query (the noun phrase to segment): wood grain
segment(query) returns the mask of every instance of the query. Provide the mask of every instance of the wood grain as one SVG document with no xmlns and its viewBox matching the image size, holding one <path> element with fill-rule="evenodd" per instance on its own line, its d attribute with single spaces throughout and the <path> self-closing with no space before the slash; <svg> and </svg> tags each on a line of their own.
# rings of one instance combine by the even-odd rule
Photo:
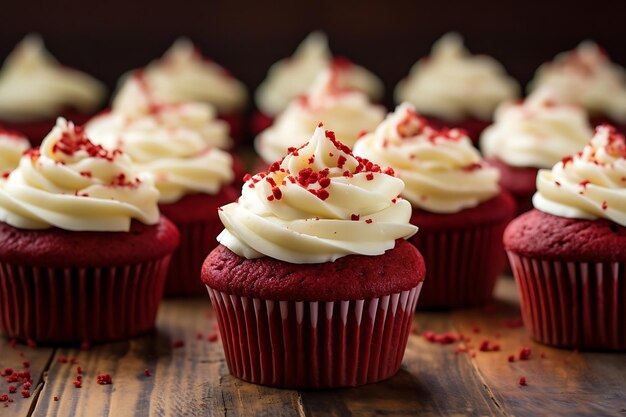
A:
<svg viewBox="0 0 626 417">
<path fill-rule="evenodd" d="M 298 394 L 294 391 L 276 390 L 244 383 L 231 377 L 226 366 L 220 341 L 208 341 L 208 335 L 216 331 L 215 322 L 207 295 L 207 299 L 171 300 L 164 303 L 159 315 L 159 324 L 156 332 L 131 341 L 93 347 L 87 351 L 59 349 L 51 365 L 41 397 L 34 412 L 34 416 L 91 416 L 95 410 L 102 416 L 139 415 L 173 416 L 234 415 L 298 415 Z M 99 385 L 96 381 L 97 376 L 106 373 L 112 375 L 113 385 Z M 77 366 L 81 366 L 83 374 L 81 389 L 74 387 Z M 74 365 L 58 361 L 63 357 L 70 358 L 75 357 L 78 363 Z M 150 377 L 144 374 L 145 369 L 149 369 Z M 185 344 L 178 347 L 180 340 Z M 55 395 L 60 399 L 54 402 Z"/>
<path fill-rule="evenodd" d="M 17 417 L 28 416 L 30 410 L 35 404 L 40 391 L 43 386 L 43 375 L 53 354 L 53 348 L 31 348 L 22 344 L 13 344 L 3 339 L 0 343 L 0 370 L 4 370 L 10 368 L 16 371 L 21 371 L 26 370 L 30 372 L 33 381 L 30 390 L 30 397 L 24 398 L 21 392 L 23 388 L 21 383 L 8 383 L 5 377 L 0 378 L 0 394 L 7 394 L 13 402 L 0 402 L 0 416 L 15 416 Z M 16 387 L 16 393 L 10 394 L 8 386 L 12 385 Z M 28 367 L 24 367 L 24 361 L 28 361 Z"/>
</svg>

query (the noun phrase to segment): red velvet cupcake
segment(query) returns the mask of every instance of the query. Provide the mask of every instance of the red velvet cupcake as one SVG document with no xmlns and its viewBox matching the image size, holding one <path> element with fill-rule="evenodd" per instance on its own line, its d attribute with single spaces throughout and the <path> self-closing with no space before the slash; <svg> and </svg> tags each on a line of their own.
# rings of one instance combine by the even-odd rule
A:
<svg viewBox="0 0 626 417">
<path fill-rule="evenodd" d="M 153 174 L 156 187 L 160 190 L 159 209 L 178 227 L 181 234 L 181 244 L 173 256 L 165 290 L 165 295 L 205 295 L 207 290 L 198 278 L 204 259 L 217 244 L 216 237 L 223 227 L 217 216 L 217 208 L 236 199 L 240 192 L 234 187 L 235 179 L 243 176 L 241 164 L 235 156 L 220 149 L 232 146 L 226 123 L 215 118 L 212 106 L 202 103 L 188 103 L 164 104 L 157 101 L 146 88 L 143 77 L 135 75 L 124 87 L 116 97 L 111 111 L 95 118 L 85 126 L 88 135 L 96 142 L 110 149 L 120 149 L 128 155 L 138 169 Z"/>
<path fill-rule="evenodd" d="M 78 124 L 82 124 L 97 111 L 105 99 L 106 89 L 102 83 L 84 73 L 62 66 L 45 49 L 42 41 L 38 36 L 30 35 L 22 41 L 6 59 L 0 71 L 0 124 L 11 130 L 19 131 L 29 139 L 33 145 L 39 145 L 44 137 L 53 127 L 58 116 L 70 118 Z"/>
<path fill-rule="evenodd" d="M 588 114 L 592 125 L 597 126 L 606 123 L 615 125 L 622 133 L 626 133 L 626 69 L 616 63 L 612 62 L 606 51 L 593 42 L 584 40 L 576 49 L 558 54 L 552 62 L 548 62 L 540 66 L 536 72 L 534 79 L 529 83 L 528 90 L 532 92 L 547 87 L 554 91 L 562 102 L 582 107 Z"/>
<path fill-rule="evenodd" d="M 494 110 L 499 103 L 514 99 L 519 95 L 519 84 L 507 74 L 504 68 L 494 59 L 485 55 L 473 55 L 464 47 L 462 38 L 458 34 L 449 33 L 436 42 L 429 56 L 418 61 L 412 68 L 408 77 L 400 82 L 396 88 L 395 95 L 397 103 L 408 101 L 413 104 L 419 113 L 436 129 L 455 127 L 464 129 L 476 145 L 481 133 L 491 122 Z"/>
<path fill-rule="evenodd" d="M 520 293 L 523 318 L 533 337 L 539 342 L 554 346 L 582 349 L 599 349 L 626 350 L 626 293 L 623 288 L 626 276 L 626 140 L 610 126 L 598 127 L 592 141 L 579 153 L 558 163 L 550 170 L 540 170 L 537 179 L 537 192 L 533 200 L 536 209 L 526 213 L 514 220 L 506 229 L 504 241 Z"/>
<path fill-rule="evenodd" d="M 462 131 L 455 129 L 437 130 L 428 125 L 427 121 L 419 116 L 410 104 L 404 102 L 373 132 L 358 139 L 354 149 L 355 154 L 380 164 L 390 166 L 406 184 L 402 197 L 413 205 L 412 224 L 420 227 L 420 233 L 410 239 L 425 257 L 429 280 L 422 293 L 419 308 L 444 308 L 474 306 L 491 300 L 494 286 L 505 261 L 501 239 L 505 227 L 515 213 L 515 204 L 508 193 L 500 191 L 498 184 L 499 175 L 497 170 L 484 163 L 480 155 Z"/>
<path fill-rule="evenodd" d="M 319 127 L 309 142 L 272 165 L 269 171 L 248 178 L 238 201 L 222 207 L 218 213 L 226 228 L 218 238 L 221 244 L 206 259 L 202 272 L 202 279 L 208 288 L 217 316 L 229 370 L 233 375 L 250 382 L 286 388 L 326 388 L 359 385 L 376 382 L 393 376 L 399 369 L 409 334 L 414 309 L 425 274 L 424 262 L 419 252 L 405 240 L 418 230 L 408 223 L 411 211 L 409 203 L 397 197 L 405 185 L 392 172 L 352 155 L 349 148 L 336 140 L 333 133 Z"/>
<path fill-rule="evenodd" d="M 232 76 L 225 68 L 203 56 L 190 40 L 180 37 L 160 59 L 152 62 L 140 71 L 145 74 L 145 80 L 157 101 L 164 103 L 176 103 L 197 102 L 208 103 L 215 107 L 218 117 L 229 124 L 231 136 L 238 144 L 243 140 L 247 129 L 243 120 L 243 114 L 247 105 L 248 95 L 244 84 Z M 122 81 L 127 83 L 128 77 Z"/>
<path fill-rule="evenodd" d="M 519 214 L 532 209 L 532 197 L 536 190 L 536 176 L 539 168 L 549 168 L 564 157 L 575 153 L 584 147 L 592 133 L 592 129 L 588 122 L 588 117 L 584 110 L 577 106 L 561 104 L 555 92 L 547 88 L 534 93 L 523 102 L 517 103 L 505 103 L 496 110 L 495 123 L 484 132 L 481 138 L 481 149 L 487 160 L 501 171 L 500 185 L 513 195 L 516 200 Z"/>
<path fill-rule="evenodd" d="M 57 125 L 44 140 L 41 147 L 24 154 L 17 169 L 12 172 L 0 189 L 0 328 L 7 337 L 49 344 L 57 344 L 110 341 L 128 338 L 152 330 L 161 297 L 170 257 L 178 243 L 178 233 L 174 225 L 164 218 L 160 218 L 157 205 L 158 192 L 148 175 L 136 173 L 128 157 L 119 151 L 109 151 L 90 142 L 81 129 L 60 118 Z"/>
<path fill-rule="evenodd" d="M 384 107 L 372 103 L 365 94 L 359 91 L 344 89 L 340 83 L 340 75 L 337 70 L 332 69 L 321 72 L 313 85 L 306 95 L 292 101 L 284 112 L 279 116 L 274 125 L 260 133 L 255 139 L 254 145 L 257 152 L 265 165 L 265 171 L 271 163 L 284 157 L 290 148 L 295 148 L 300 146 L 308 140 L 311 131 L 321 122 L 338 136 L 347 145 L 351 147 L 362 133 L 372 131 L 384 119 L 385 113 Z"/>
<path fill-rule="evenodd" d="M 372 73 L 364 68 L 355 64 L 343 57 L 333 57 L 328 44 L 328 40 L 325 34 L 321 32 L 312 32 L 297 48 L 292 56 L 279 61 L 270 67 L 266 78 L 259 86 L 254 95 L 258 110 L 254 113 L 251 124 L 251 129 L 253 136 L 270 127 L 278 115 L 285 111 L 291 102 L 309 91 L 319 74 L 330 67 L 338 73 L 339 83 L 342 89 L 355 90 L 364 93 L 374 102 L 380 102 L 383 97 L 384 87 L 382 81 Z"/>
</svg>

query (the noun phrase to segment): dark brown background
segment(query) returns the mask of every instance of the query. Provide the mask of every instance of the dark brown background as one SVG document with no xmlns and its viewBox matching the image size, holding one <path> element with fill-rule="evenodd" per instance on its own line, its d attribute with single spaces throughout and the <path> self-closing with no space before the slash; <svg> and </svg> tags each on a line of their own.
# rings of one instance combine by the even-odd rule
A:
<svg viewBox="0 0 626 417">
<path fill-rule="evenodd" d="M 561 50 L 573 48 L 581 39 L 593 38 L 607 49 L 615 61 L 626 64 L 626 0 L 564 1 L 524 2 L 472 0 L 454 2 L 446 0 L 410 1 L 337 0 L 311 3 L 294 0 L 212 2 L 208 1 L 156 0 L 151 2 L 62 0 L 42 2 L 7 0 L 0 5 L 0 55 L 2 59 L 27 32 L 36 31 L 44 36 L 47 46 L 63 63 L 83 69 L 112 85 L 123 71 L 143 65 L 164 51 L 178 35 L 189 35 L 208 56 L 225 66 L 252 89 L 262 80 L 270 64 L 291 53 L 300 40 L 310 31 L 319 28 L 328 33 L 334 53 L 346 56 L 378 73 L 388 86 L 388 100 L 391 89 L 419 57 L 427 54 L 433 41 L 448 30 L 462 32 L 471 51 L 491 54 L 501 61 L 514 76 L 524 83 L 529 80 L 536 66 Z"/>
</svg>

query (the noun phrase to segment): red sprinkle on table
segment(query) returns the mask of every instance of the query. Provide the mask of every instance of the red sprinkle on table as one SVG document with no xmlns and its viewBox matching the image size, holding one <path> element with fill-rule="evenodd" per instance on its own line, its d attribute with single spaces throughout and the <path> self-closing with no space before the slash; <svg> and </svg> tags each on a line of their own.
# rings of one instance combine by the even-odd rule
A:
<svg viewBox="0 0 626 417">
<path fill-rule="evenodd" d="M 75 387 L 76 388 L 82 388 L 82 382 L 79 380 L 75 380 L 73 383 L 73 384 Z"/>
<path fill-rule="evenodd" d="M 519 355 L 519 359 L 522 360 L 526 360 L 530 359 L 531 353 L 531 349 L 528 347 L 524 347 L 520 350 Z"/>
<path fill-rule="evenodd" d="M 514 362 L 515 360 L 515 356 L 511 354 L 512 355 L 509 355 L 507 359 L 508 359 L 508 362 Z"/>
<path fill-rule="evenodd" d="M 23 365 L 24 368 L 28 368 L 30 367 L 30 363 L 27 361 L 23 361 L 22 365 Z"/>
<path fill-rule="evenodd" d="M 17 389 L 14 385 L 9 385 L 8 387 L 9 393 L 16 393 Z"/>
<path fill-rule="evenodd" d="M 527 384 L 527 381 L 525 376 L 521 376 L 519 379 L 519 385 L 524 386 L 528 385 Z"/>
<path fill-rule="evenodd" d="M 53 399 L 54 401 L 58 401 L 59 399 L 59 397 L 58 396 L 54 396 Z"/>
<path fill-rule="evenodd" d="M 211 342 L 216 342 L 218 339 L 218 333 L 216 332 L 212 332 L 214 333 L 209 334 L 207 338 L 208 341 Z"/>
<path fill-rule="evenodd" d="M 145 368 L 144 370 L 144 374 L 146 377 L 150 377 L 151 376 L 151 372 L 150 372 L 149 368 Z"/>
<path fill-rule="evenodd" d="M 431 331 L 427 331 L 423 333 L 423 337 L 428 341 L 432 343 L 449 344 L 462 340 L 460 335 L 448 332 L 441 334 L 437 334 Z"/>
<path fill-rule="evenodd" d="M 112 378 L 113 377 L 109 374 L 100 374 L 102 375 L 98 375 L 96 379 L 97 383 L 101 385 L 106 385 L 111 384 L 113 383 Z"/>
<path fill-rule="evenodd" d="M 21 391 L 21 394 L 23 398 L 29 398 L 31 394 L 30 395 L 30 391 L 29 391 L 25 389 Z"/>
<path fill-rule="evenodd" d="M 172 343 L 172 347 L 175 348 L 180 348 L 184 346 L 185 344 L 184 340 L 178 339 Z"/>
</svg>

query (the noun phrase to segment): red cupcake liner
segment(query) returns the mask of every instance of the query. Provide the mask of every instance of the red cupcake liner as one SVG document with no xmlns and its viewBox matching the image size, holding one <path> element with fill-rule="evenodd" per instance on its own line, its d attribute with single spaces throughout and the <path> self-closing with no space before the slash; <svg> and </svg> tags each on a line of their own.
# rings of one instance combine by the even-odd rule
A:
<svg viewBox="0 0 626 417">
<path fill-rule="evenodd" d="M 626 282 L 625 263 L 607 262 L 603 263 L 550 261 L 523 257 L 508 251 L 509 258 L 517 284 L 521 299 L 521 309 L 524 322 L 534 339 L 544 344 L 555 346 L 583 349 L 626 350 Z"/>
<path fill-rule="evenodd" d="M 410 240 L 423 255 L 428 273 L 428 281 L 421 294 L 418 309 L 426 309 L 468 307 L 482 304 L 492 300 L 494 286 L 506 262 L 502 242 L 503 232 L 506 224 L 498 223 L 462 230 L 441 231 L 420 229 L 418 233 Z"/>
<path fill-rule="evenodd" d="M 216 237 L 223 230 L 223 226 L 219 219 L 215 218 L 201 222 L 194 222 L 185 224 L 174 222 L 180 233 L 180 242 L 179 246 L 172 256 L 164 291 L 166 296 L 183 296 L 206 295 L 206 288 L 201 279 L 201 271 L 202 265 L 207 256 L 218 244 Z"/>
<path fill-rule="evenodd" d="M 391 377 L 399 370 L 410 332 L 415 307 L 422 283 L 412 289 L 383 297 L 365 300 L 328 302 L 290 301 L 276 301 L 230 295 L 207 287 L 216 313 L 227 364 L 231 374 L 243 380 L 258 384 L 289 388 L 324 388 L 356 386 L 377 382 Z"/>
<path fill-rule="evenodd" d="M 170 256 L 160 259 L 132 265 L 104 267 L 70 268 L 53 268 L 0 263 L 0 328 L 7 337 L 25 341 L 30 340 L 40 343 L 66 344 L 88 342 L 105 342 L 124 339 L 144 333 L 153 328 L 162 293 Z"/>
</svg>

